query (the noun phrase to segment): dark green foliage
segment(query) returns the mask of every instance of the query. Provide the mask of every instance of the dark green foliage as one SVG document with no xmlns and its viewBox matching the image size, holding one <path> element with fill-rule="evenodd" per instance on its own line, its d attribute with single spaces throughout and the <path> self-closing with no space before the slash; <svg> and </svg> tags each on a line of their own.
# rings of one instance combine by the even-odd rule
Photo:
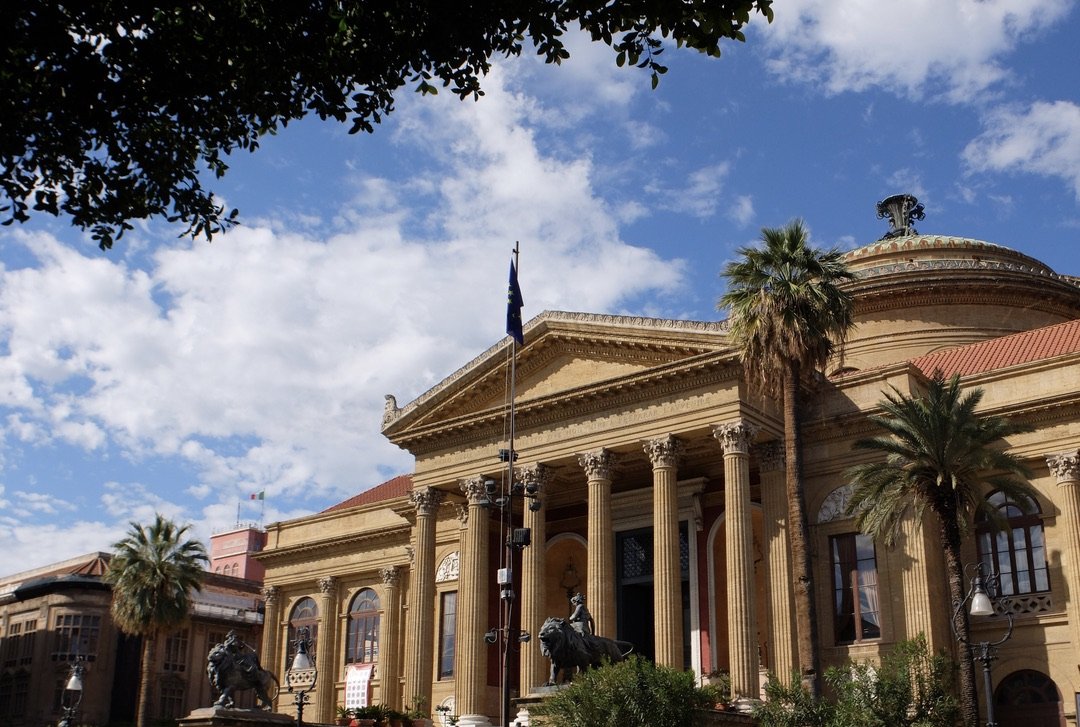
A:
<svg viewBox="0 0 1080 727">
<path fill-rule="evenodd" d="M 833 695 L 832 699 L 815 699 L 801 687 L 799 673 L 793 673 L 789 684 L 784 684 L 772 676 L 766 686 L 767 700 L 753 712 L 762 727 L 953 727 L 959 714 L 957 701 L 952 692 L 955 670 L 954 664 L 944 655 L 931 655 L 922 635 L 915 639 L 896 643 L 876 667 L 866 661 L 844 668 L 830 668 L 824 677 Z"/>
<path fill-rule="evenodd" d="M 694 674 L 658 666 L 637 656 L 632 656 L 628 660 L 588 671 L 576 677 L 569 687 L 556 693 L 541 705 L 530 710 L 540 724 L 552 727 L 686 727 L 695 724 L 702 710 L 711 708 L 717 697 L 714 689 L 697 687 Z"/>
<path fill-rule="evenodd" d="M 223 0 L 169 4 L 106 1 L 59 3 L 48 0 L 20 0 L 5 9 L 5 49 L 0 57 L 0 199 L 4 225 L 29 219 L 30 211 L 69 215 L 76 226 L 88 230 L 104 249 L 131 227 L 130 220 L 158 216 L 187 225 L 187 234 L 210 236 L 236 223 L 236 210 L 227 213 L 201 181 L 227 172 L 226 157 L 235 151 L 257 149 L 260 138 L 310 114 L 351 123 L 351 132 L 370 131 L 394 108 L 395 94 L 406 85 L 423 94 L 436 94 L 440 85 L 463 99 L 482 95 L 480 80 L 489 70 L 491 56 L 518 56 L 528 42 L 546 62 L 557 64 L 569 57 L 561 36 L 576 25 L 613 49 L 618 65 L 631 64 L 650 71 L 654 88 L 666 68 L 658 62 L 662 37 L 718 57 L 721 39 L 744 40 L 742 29 L 755 11 L 772 20 L 771 0 L 482 0 L 466 3 L 437 0 Z"/>
</svg>

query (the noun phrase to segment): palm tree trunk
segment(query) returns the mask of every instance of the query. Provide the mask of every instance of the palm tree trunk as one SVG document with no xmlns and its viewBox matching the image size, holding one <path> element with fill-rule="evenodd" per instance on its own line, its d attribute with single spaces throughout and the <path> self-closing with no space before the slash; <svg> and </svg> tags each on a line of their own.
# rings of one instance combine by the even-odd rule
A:
<svg viewBox="0 0 1080 727">
<path fill-rule="evenodd" d="M 961 713 L 965 727 L 977 727 L 979 716 L 978 701 L 974 663 L 969 645 L 970 635 L 968 613 L 961 607 L 952 626 L 960 642 L 958 655 L 959 663 L 959 692 Z M 963 569 L 960 552 L 960 533 L 953 517 L 953 522 L 938 512 L 947 574 L 950 599 L 954 611 L 966 596 Z"/>
<path fill-rule="evenodd" d="M 143 644 L 140 668 L 140 680 L 136 718 L 136 727 L 148 727 L 150 719 L 150 707 L 153 694 L 152 690 L 154 669 L 156 634 L 142 635 Z"/>
<path fill-rule="evenodd" d="M 785 453 L 786 468 L 785 477 L 789 513 L 790 541 L 800 671 L 803 687 L 815 698 L 820 697 L 818 636 L 815 600 L 809 550 L 809 533 L 802 477 L 801 443 L 799 436 L 800 421 L 799 410 L 799 388 L 800 368 L 798 362 L 793 361 L 784 373 L 783 390 Z"/>
</svg>

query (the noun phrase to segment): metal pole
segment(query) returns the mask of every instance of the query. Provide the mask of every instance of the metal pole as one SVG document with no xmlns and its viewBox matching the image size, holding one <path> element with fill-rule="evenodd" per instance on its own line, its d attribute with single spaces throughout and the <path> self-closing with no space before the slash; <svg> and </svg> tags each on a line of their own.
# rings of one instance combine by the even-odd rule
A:
<svg viewBox="0 0 1080 727">
<path fill-rule="evenodd" d="M 987 718 L 986 727 L 998 727 L 995 719 L 992 689 L 991 661 L 995 658 L 992 653 L 992 648 L 988 641 L 979 643 L 980 652 L 978 658 L 982 663 L 983 667 L 984 683 L 984 687 L 986 696 Z"/>
</svg>

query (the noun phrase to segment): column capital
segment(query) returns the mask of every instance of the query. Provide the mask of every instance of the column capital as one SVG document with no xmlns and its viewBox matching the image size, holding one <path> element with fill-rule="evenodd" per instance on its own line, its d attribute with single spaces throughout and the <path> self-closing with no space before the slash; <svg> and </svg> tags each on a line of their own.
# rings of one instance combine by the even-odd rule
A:
<svg viewBox="0 0 1080 727">
<path fill-rule="evenodd" d="M 410 499 L 418 514 L 422 516 L 429 516 L 434 515 L 436 510 L 445 497 L 445 493 L 432 487 L 421 488 L 410 492 Z"/>
<path fill-rule="evenodd" d="M 1063 485 L 1071 482 L 1075 483 L 1080 480 L 1080 450 L 1052 455 L 1047 455 L 1046 460 L 1050 470 L 1054 475 L 1059 485 Z"/>
<path fill-rule="evenodd" d="M 400 583 L 402 572 L 402 568 L 398 566 L 383 567 L 379 571 L 380 578 L 382 579 L 384 585 L 389 588 L 397 587 Z"/>
<path fill-rule="evenodd" d="M 554 470 L 549 466 L 542 463 L 534 463 L 536 464 L 525 465 L 514 469 L 514 475 L 515 481 L 519 482 L 527 487 L 531 485 L 535 486 L 535 490 L 536 494 L 541 494 L 544 490 L 546 486 L 550 484 L 554 477 Z"/>
<path fill-rule="evenodd" d="M 785 446 L 783 442 L 779 440 L 773 440 L 759 444 L 752 445 L 751 450 L 758 461 L 762 472 L 776 472 L 785 470 L 786 461 Z"/>
<path fill-rule="evenodd" d="M 488 498 L 484 483 L 486 478 L 479 476 L 474 478 L 463 479 L 459 481 L 459 487 L 466 497 L 470 506 L 479 506 L 488 501 Z"/>
<path fill-rule="evenodd" d="M 454 504 L 455 510 L 461 528 L 463 529 L 468 526 L 469 513 L 469 509 L 468 505 L 462 504 Z"/>
<path fill-rule="evenodd" d="M 405 553 L 407 558 L 410 563 L 414 562 L 415 556 L 415 547 L 410 544 L 404 546 Z"/>
<path fill-rule="evenodd" d="M 280 590 L 277 586 L 267 585 L 262 588 L 262 593 L 265 603 L 269 605 L 276 602 L 280 594 Z"/>
<path fill-rule="evenodd" d="M 654 469 L 664 467 L 675 468 L 686 447 L 681 440 L 672 435 L 668 435 L 650 440 L 646 440 L 643 444 L 644 450 L 649 458 Z"/>
<path fill-rule="evenodd" d="M 725 454 L 749 454 L 751 442 L 758 431 L 757 427 L 743 420 L 737 420 L 733 422 L 713 426 L 713 436 L 720 444 Z"/>
<path fill-rule="evenodd" d="M 321 594 L 328 596 L 332 596 L 336 593 L 337 579 L 331 575 L 317 579 L 317 585 Z"/>
<path fill-rule="evenodd" d="M 618 460 L 617 456 L 609 450 L 604 448 L 590 452 L 578 454 L 578 463 L 584 469 L 589 480 L 611 480 L 614 466 Z"/>
</svg>

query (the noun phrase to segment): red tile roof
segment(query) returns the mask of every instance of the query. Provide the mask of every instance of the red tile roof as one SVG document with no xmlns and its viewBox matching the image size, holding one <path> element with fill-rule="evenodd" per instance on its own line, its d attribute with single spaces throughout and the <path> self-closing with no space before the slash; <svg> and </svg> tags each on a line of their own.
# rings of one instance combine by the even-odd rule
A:
<svg viewBox="0 0 1080 727">
<path fill-rule="evenodd" d="M 1074 353 L 1080 352 L 1080 319 L 947 350 L 934 352 L 911 360 L 914 365 L 928 375 L 940 368 L 948 377 L 955 373 L 965 376 Z"/>
<path fill-rule="evenodd" d="M 407 495 L 412 490 L 412 480 L 410 475 L 400 475 L 385 482 L 326 509 L 322 512 L 329 512 L 372 503 L 388 500 Z"/>
</svg>

